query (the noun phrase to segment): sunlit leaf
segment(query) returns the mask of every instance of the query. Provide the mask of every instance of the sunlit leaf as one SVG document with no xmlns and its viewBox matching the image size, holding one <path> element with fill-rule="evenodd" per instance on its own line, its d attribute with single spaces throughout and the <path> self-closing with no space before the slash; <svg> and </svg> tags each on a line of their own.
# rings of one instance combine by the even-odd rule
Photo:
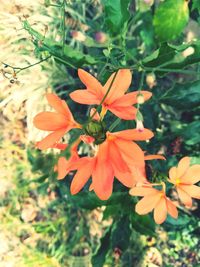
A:
<svg viewBox="0 0 200 267">
<path fill-rule="evenodd" d="M 155 13 L 154 22 L 155 33 L 157 37 L 160 41 L 168 41 L 174 39 L 178 36 L 180 35 L 187 23 L 189 18 L 189 15 L 188 2 L 184 0 L 166 0 L 163 2 L 161 2 Z"/>
<path fill-rule="evenodd" d="M 130 0 L 103 0 L 104 9 L 105 15 L 105 23 L 108 31 L 112 34 L 114 34 L 122 32 L 123 28 L 128 20 L 130 15 L 129 14 L 128 8 L 129 6 Z"/>
</svg>

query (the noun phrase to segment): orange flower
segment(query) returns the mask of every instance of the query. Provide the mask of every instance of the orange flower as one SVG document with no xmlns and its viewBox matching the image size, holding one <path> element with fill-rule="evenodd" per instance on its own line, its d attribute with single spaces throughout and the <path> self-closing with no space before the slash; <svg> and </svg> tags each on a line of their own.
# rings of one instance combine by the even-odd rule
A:
<svg viewBox="0 0 200 267">
<path fill-rule="evenodd" d="M 77 143 L 75 146 L 71 148 L 71 154 L 69 159 L 68 160 L 64 157 L 60 157 L 58 160 L 57 166 L 56 164 L 54 167 L 54 171 L 57 171 L 58 173 L 58 180 L 64 179 L 67 174 L 71 171 L 73 170 L 73 165 L 79 158 L 77 150 Z"/>
<path fill-rule="evenodd" d="M 154 210 L 154 219 L 157 224 L 161 224 L 166 220 L 167 214 L 167 213 L 174 218 L 178 218 L 178 211 L 176 207 L 170 199 L 166 196 L 165 191 L 165 184 L 163 184 L 163 188 L 161 191 L 154 188 L 153 188 L 151 184 L 144 184 L 141 186 L 135 187 L 130 190 L 130 194 L 133 196 L 139 196 L 144 197 L 135 205 L 135 210 L 138 214 L 143 215 L 147 214 L 152 211 Z"/>
<path fill-rule="evenodd" d="M 75 194 L 79 192 L 87 182 L 92 175 L 92 183 L 91 187 L 100 199 L 105 200 L 109 198 L 112 193 L 114 177 L 115 177 L 124 185 L 128 187 L 133 187 L 137 181 L 141 178 L 143 182 L 145 172 L 144 154 L 140 147 L 135 143 L 131 140 L 143 140 L 150 139 L 154 134 L 149 130 L 145 128 L 143 132 L 139 132 L 135 129 L 113 133 L 107 132 L 106 139 L 103 143 L 98 146 L 97 154 L 92 158 L 88 157 L 84 157 L 76 161 L 73 165 L 74 169 L 77 169 L 76 175 L 74 177 L 71 186 L 71 193 Z"/>
<path fill-rule="evenodd" d="M 169 182 L 175 185 L 180 199 L 183 203 L 185 205 L 191 207 L 192 205 L 192 198 L 195 198 L 200 199 L 200 187 L 199 187 L 195 185 L 194 184 L 200 181 L 200 164 L 198 164 L 190 166 L 190 158 L 188 157 L 183 157 L 179 162 L 177 167 L 172 167 L 169 172 Z"/>
<path fill-rule="evenodd" d="M 41 141 L 37 143 L 37 147 L 42 150 L 45 149 L 49 148 L 56 144 L 64 135 L 66 133 L 72 129 L 73 128 L 81 128 L 81 126 L 74 120 L 73 116 L 70 111 L 67 104 L 57 96 L 52 93 L 50 93 L 46 95 L 46 96 L 49 103 L 55 110 L 57 112 L 42 112 L 36 115 L 33 122 L 35 126 L 36 127 L 41 130 L 53 132 L 48 135 Z"/>
<path fill-rule="evenodd" d="M 135 119 L 137 110 L 133 105 L 137 103 L 138 92 L 133 92 L 125 94 L 129 87 L 131 83 L 132 77 L 130 69 L 120 69 L 117 74 L 115 79 L 109 92 L 108 95 L 102 105 L 102 115 L 108 110 L 120 118 L 127 120 Z M 79 77 L 86 87 L 86 90 L 77 90 L 71 93 L 70 96 L 73 100 L 81 104 L 85 104 L 92 105 L 96 104 L 99 105 L 109 88 L 112 82 L 115 73 L 112 74 L 104 86 L 103 87 L 97 79 L 87 72 L 79 68 L 78 73 Z M 144 101 L 149 99 L 153 95 L 149 92 L 145 91 L 141 91 L 140 94 L 144 96 Z"/>
</svg>

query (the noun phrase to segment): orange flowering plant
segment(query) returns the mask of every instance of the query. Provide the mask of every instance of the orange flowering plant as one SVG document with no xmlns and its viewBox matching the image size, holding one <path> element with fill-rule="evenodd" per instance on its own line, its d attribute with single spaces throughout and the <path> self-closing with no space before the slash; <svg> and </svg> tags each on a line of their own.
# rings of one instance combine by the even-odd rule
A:
<svg viewBox="0 0 200 267">
<path fill-rule="evenodd" d="M 160 180 L 155 183 L 151 183 L 146 173 L 146 161 L 157 159 L 165 160 L 164 156 L 160 155 L 147 155 L 137 142 L 151 140 L 155 134 L 150 130 L 143 127 L 143 117 L 139 107 L 153 95 L 150 92 L 141 90 L 126 93 L 131 84 L 132 74 L 129 69 L 120 69 L 111 75 L 104 86 L 93 76 L 80 68 L 78 72 L 79 77 L 87 88 L 76 90 L 70 94 L 71 99 L 81 104 L 96 105 L 96 108 L 91 108 L 89 116 L 84 123 L 80 123 L 76 122 L 66 102 L 51 92 L 46 95 L 49 104 L 56 112 L 42 112 L 35 116 L 34 120 L 34 124 L 38 129 L 46 131 L 51 131 L 45 138 L 36 144 L 37 148 L 44 150 L 48 148 L 57 148 L 63 152 L 53 170 L 57 173 L 57 178 L 60 180 L 75 172 L 71 182 L 70 189 L 71 194 L 75 195 L 88 186 L 89 186 L 89 191 L 93 191 L 100 200 L 107 201 L 111 196 L 113 191 L 114 179 L 129 189 L 130 196 L 136 196 L 143 197 L 135 206 L 136 213 L 143 215 L 147 214 L 154 210 L 154 219 L 157 224 L 163 223 L 166 219 L 168 214 L 177 220 L 178 214 L 178 203 L 172 200 L 167 196 L 166 183 L 173 184 L 175 189 L 182 203 L 188 207 L 192 205 L 192 198 L 200 199 L 200 188 L 196 184 L 200 179 L 200 165 L 192 165 L 190 168 L 190 161 L 189 157 L 185 157 L 179 162 L 178 167 L 172 167 L 169 172 L 169 179 Z M 135 128 L 121 130 L 113 132 L 121 119 L 135 121 Z M 73 131 L 73 129 L 79 129 L 76 138 L 70 144 L 63 144 L 62 139 L 66 133 Z M 106 115 L 109 110 L 111 115 L 119 117 L 109 127 L 106 123 Z M 79 148 L 82 141 L 88 149 L 87 155 L 81 155 Z M 65 151 L 67 151 L 67 159 Z"/>
</svg>

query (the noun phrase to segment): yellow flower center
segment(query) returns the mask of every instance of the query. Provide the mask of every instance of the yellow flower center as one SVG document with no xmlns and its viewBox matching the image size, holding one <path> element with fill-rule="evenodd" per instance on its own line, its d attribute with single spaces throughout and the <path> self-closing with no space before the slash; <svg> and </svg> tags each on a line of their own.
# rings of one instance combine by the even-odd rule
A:
<svg viewBox="0 0 200 267">
<path fill-rule="evenodd" d="M 116 136 L 109 134 L 107 134 L 107 140 L 112 141 L 116 139 Z"/>
<path fill-rule="evenodd" d="M 176 185 L 179 185 L 181 182 L 180 178 L 177 178 L 176 181 Z"/>
</svg>

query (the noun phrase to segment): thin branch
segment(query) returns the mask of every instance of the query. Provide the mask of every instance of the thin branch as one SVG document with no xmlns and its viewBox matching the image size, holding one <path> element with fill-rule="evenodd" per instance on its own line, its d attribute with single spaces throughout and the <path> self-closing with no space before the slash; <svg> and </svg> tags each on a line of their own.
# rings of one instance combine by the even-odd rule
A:
<svg viewBox="0 0 200 267">
<path fill-rule="evenodd" d="M 6 66 L 4 67 L 9 67 L 13 69 L 14 71 L 17 70 L 19 71 L 16 71 L 16 74 L 26 69 L 30 68 L 43 62 L 48 60 L 51 56 L 51 55 L 47 57 L 46 58 L 39 61 L 33 64 L 23 67 L 15 67 L 3 62 L 1 63 L 4 65 Z"/>
</svg>

